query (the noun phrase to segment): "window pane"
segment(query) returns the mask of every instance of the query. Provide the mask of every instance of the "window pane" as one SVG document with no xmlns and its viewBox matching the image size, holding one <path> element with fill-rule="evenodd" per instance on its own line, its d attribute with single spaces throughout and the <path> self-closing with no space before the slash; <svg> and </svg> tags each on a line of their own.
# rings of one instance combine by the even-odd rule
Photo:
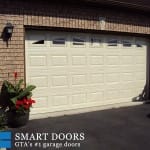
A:
<svg viewBox="0 0 150 150">
<path fill-rule="evenodd" d="M 38 40 L 38 41 L 31 43 L 34 44 L 44 44 L 44 40 Z"/>
<path fill-rule="evenodd" d="M 83 39 L 79 38 L 73 38 L 73 45 L 84 45 L 85 43 L 85 41 Z"/>
<path fill-rule="evenodd" d="M 66 42 L 65 38 L 57 38 L 53 40 L 52 43 L 55 44 L 61 45 L 65 45 L 65 40 Z"/>
<path fill-rule="evenodd" d="M 130 41 L 123 41 L 123 46 L 126 47 L 131 47 L 132 45 Z"/>
<path fill-rule="evenodd" d="M 112 39 L 114 40 L 109 40 L 108 42 L 108 46 L 117 46 L 118 42 L 116 39 Z"/>
<path fill-rule="evenodd" d="M 136 43 L 136 47 L 140 47 L 138 48 L 143 47 L 142 44 L 138 43 Z"/>
</svg>

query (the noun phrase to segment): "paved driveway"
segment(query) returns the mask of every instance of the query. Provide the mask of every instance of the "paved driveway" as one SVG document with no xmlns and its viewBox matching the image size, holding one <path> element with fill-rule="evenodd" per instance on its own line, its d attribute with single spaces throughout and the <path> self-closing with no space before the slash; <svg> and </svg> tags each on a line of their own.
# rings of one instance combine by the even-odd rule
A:
<svg viewBox="0 0 150 150">
<path fill-rule="evenodd" d="M 129 107 L 114 109 L 100 111 L 82 114 L 76 115 L 59 117 L 53 118 L 49 118 L 37 120 L 32 120 L 24 127 L 17 129 L 12 129 L 14 134 L 17 132 L 25 132 L 32 133 L 42 132 L 55 133 L 59 133 L 63 132 L 67 134 L 69 132 L 74 133 L 78 133 L 85 132 L 85 141 L 79 141 L 80 145 L 79 149 L 74 147 L 70 148 L 57 148 L 63 150 L 63 149 L 70 150 L 150 150 L 150 118 L 147 117 L 147 114 L 150 113 L 150 104 L 142 105 Z M 40 149 L 44 149 L 32 146 L 34 148 L 24 148 L 27 149 L 36 150 Z M 51 146 L 46 148 L 47 149 L 54 150 L 55 148 Z M 13 148 L 10 150 L 14 150 L 18 148 Z M 17 149 L 22 150 L 22 147 Z M 61 141 L 56 141 L 59 142 Z"/>
</svg>

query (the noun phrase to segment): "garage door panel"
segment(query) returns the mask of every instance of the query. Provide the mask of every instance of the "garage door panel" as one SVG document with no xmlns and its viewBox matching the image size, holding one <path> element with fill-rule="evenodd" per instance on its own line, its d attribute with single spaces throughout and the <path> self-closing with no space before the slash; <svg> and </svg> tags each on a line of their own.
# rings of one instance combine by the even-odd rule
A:
<svg viewBox="0 0 150 150">
<path fill-rule="evenodd" d="M 39 97 L 35 97 L 33 98 L 37 101 L 36 102 L 34 105 L 35 108 L 49 108 L 49 97 L 47 96 L 43 96 L 39 95 L 41 96 L 36 95 Z"/>
<path fill-rule="evenodd" d="M 49 52 L 53 53 L 54 54 L 58 54 L 59 52 L 64 53 L 68 52 L 67 51 L 67 49 L 65 48 L 69 47 L 68 43 L 69 42 L 65 41 L 67 43 L 63 44 L 65 43 L 61 44 L 59 44 L 58 40 L 54 42 L 56 43 L 54 45 L 52 40 L 51 42 L 51 39 L 47 39 L 49 40 L 49 43 L 47 47 L 49 48 L 50 46 Z"/>
<path fill-rule="evenodd" d="M 85 74 L 73 74 L 72 77 L 72 85 L 74 86 L 79 85 L 83 85 L 87 83 L 87 75 Z"/>
<path fill-rule="evenodd" d="M 139 68 L 136 64 L 136 66 L 134 65 L 121 65 L 120 70 L 120 72 L 125 73 L 129 73 L 132 72 L 130 73 L 137 71 L 135 70 L 140 70 L 141 69 L 141 65 Z M 143 67 L 142 70 L 144 70 Z"/>
<path fill-rule="evenodd" d="M 87 98 L 87 94 L 85 93 L 79 92 L 81 93 L 73 93 L 71 97 L 72 103 L 73 104 L 81 104 L 86 103 Z"/>
<path fill-rule="evenodd" d="M 104 73 L 105 67 L 104 65 L 96 65 L 98 66 L 94 65 L 92 66 L 91 64 L 88 68 L 88 72 L 97 73 Z"/>
<path fill-rule="evenodd" d="M 105 73 L 109 74 L 110 73 L 120 73 L 121 71 L 122 66 L 115 66 L 107 65 L 105 68 Z"/>
<path fill-rule="evenodd" d="M 49 90 L 48 96 L 49 94 L 49 96 L 56 95 L 68 95 L 72 92 L 71 91 L 69 87 L 66 88 L 62 87 L 50 87 Z"/>
<path fill-rule="evenodd" d="M 116 73 L 107 73 L 109 74 L 105 74 L 105 82 L 111 83 L 114 82 L 119 82 L 120 80 L 120 74 Z"/>
<path fill-rule="evenodd" d="M 132 81 L 134 81 L 135 77 L 134 73 L 126 72 L 128 73 L 123 73 L 119 74 L 121 75 L 121 82 Z"/>
<path fill-rule="evenodd" d="M 63 106 L 67 106 L 69 103 L 69 96 L 67 95 L 52 95 L 52 105 L 55 106 L 59 107 Z"/>
<path fill-rule="evenodd" d="M 103 82 L 102 84 L 89 84 L 88 88 L 87 89 L 87 93 L 98 91 L 104 91 L 104 90 L 106 86 Z"/>
<path fill-rule="evenodd" d="M 120 90 L 120 98 L 130 98 L 131 99 L 135 96 L 133 91 L 135 90 L 133 89 L 127 89 L 125 90 Z"/>
<path fill-rule="evenodd" d="M 84 55 L 76 55 L 72 56 L 72 65 L 75 65 L 82 66 L 87 64 L 87 57 Z"/>
<path fill-rule="evenodd" d="M 37 108 L 37 113 L 45 108 L 49 112 L 53 112 L 62 110 L 75 109 L 87 107 L 99 106 L 101 105 L 132 101 L 132 98 L 139 95 L 142 91 L 145 85 L 146 79 L 146 53 L 147 47 L 145 39 L 139 39 L 135 37 L 114 36 L 104 35 L 80 34 L 65 32 L 49 32 L 40 31 L 42 32 L 33 31 L 31 32 L 27 32 L 26 45 L 26 65 L 27 83 L 35 84 L 37 87 L 33 94 L 37 102 L 35 109 Z M 128 41 L 131 43 L 130 47 L 125 47 L 124 41 Z M 41 45 L 38 40 L 43 40 L 45 41 L 40 41 Z"/>
<path fill-rule="evenodd" d="M 47 64 L 47 60 L 46 56 L 30 56 L 29 60 L 30 64 L 30 66 L 34 66 L 32 67 L 37 66 L 46 66 Z"/>
<path fill-rule="evenodd" d="M 112 55 L 104 57 L 107 59 L 105 61 L 107 65 L 118 65 L 120 62 L 120 56 L 116 55 Z"/>
<path fill-rule="evenodd" d="M 123 56 L 134 56 L 135 54 L 136 53 L 134 48 L 128 49 L 125 48 L 120 50 L 120 55 Z"/>
<path fill-rule="evenodd" d="M 37 88 L 33 91 L 33 95 L 35 95 L 35 97 L 40 97 L 40 96 L 44 97 L 45 96 L 49 96 L 50 89 L 48 88 L 49 87 L 45 88 L 35 87 Z M 44 92 L 43 93 L 43 91 L 44 91 Z"/>
<path fill-rule="evenodd" d="M 100 47 L 98 47 L 98 49 L 91 48 L 87 50 L 90 57 L 91 56 L 95 56 L 99 55 L 100 56 L 104 56 L 105 49 Z"/>
<path fill-rule="evenodd" d="M 93 73 L 91 74 L 90 75 L 90 84 L 95 84 L 104 83 L 104 74 L 102 73 Z"/>
<path fill-rule="evenodd" d="M 67 48 L 71 48 L 70 49 L 69 51 L 71 55 L 86 55 L 86 51 L 87 53 L 86 48 L 87 47 L 77 47 L 75 48 L 71 46 Z M 71 40 L 70 42 L 72 42 Z"/>
<path fill-rule="evenodd" d="M 141 48 L 143 49 L 138 48 L 140 49 L 136 48 L 135 52 L 134 50 L 134 55 L 141 56 L 145 57 L 144 56 L 146 55 L 146 50 L 145 52 L 146 47 L 145 49 Z"/>
<path fill-rule="evenodd" d="M 36 108 L 45 107 L 49 107 L 50 106 L 49 103 L 50 103 L 49 88 L 41 88 L 37 87 L 33 92 L 33 99 L 37 100 L 36 101 L 35 105 L 36 104 L 34 107 Z"/>
<path fill-rule="evenodd" d="M 135 63 L 138 64 L 145 64 L 145 57 L 140 55 L 141 56 L 135 56 Z"/>
<path fill-rule="evenodd" d="M 146 72 L 146 67 L 143 63 L 142 65 L 140 64 L 136 64 L 136 67 L 134 68 L 135 72 Z"/>
<path fill-rule="evenodd" d="M 121 56 L 121 64 L 124 65 L 133 65 L 135 63 L 134 56 Z"/>
<path fill-rule="evenodd" d="M 110 91 L 106 91 L 105 90 L 104 95 L 106 101 L 109 100 L 113 100 L 121 98 L 120 97 L 120 91 L 119 90 L 115 91 L 117 90 L 108 90 Z"/>
<path fill-rule="evenodd" d="M 145 72 L 136 72 L 135 75 L 135 80 L 143 80 L 145 83 Z"/>
<path fill-rule="evenodd" d="M 51 61 L 51 66 L 64 66 L 68 65 L 68 56 L 66 55 L 52 55 L 50 59 Z"/>
<path fill-rule="evenodd" d="M 30 75 L 30 78 L 35 77 L 39 77 L 44 76 L 48 77 L 48 71 L 49 73 L 48 68 L 44 69 L 46 68 L 41 68 L 35 67 L 31 68 L 33 67 L 29 67 L 28 70 L 28 75 Z"/>
<path fill-rule="evenodd" d="M 96 91 L 94 92 L 94 91 L 87 94 L 87 99 L 88 103 L 95 103 L 104 101 L 104 91 Z"/>
<path fill-rule="evenodd" d="M 86 65 L 70 65 L 69 67 L 68 65 L 70 73 L 84 73 L 88 70 L 87 69 Z"/>
<path fill-rule="evenodd" d="M 69 86 L 68 75 L 64 74 L 60 74 L 62 75 L 53 75 L 51 76 L 52 84 L 51 83 L 52 87 L 68 87 Z"/>
<path fill-rule="evenodd" d="M 128 82 L 122 82 L 122 84 L 120 84 L 120 90 L 133 89 L 135 89 L 135 85 L 133 84 L 136 82 L 130 81 Z"/>
<path fill-rule="evenodd" d="M 136 89 L 137 88 L 144 88 L 146 82 L 143 80 L 139 80 L 135 82 Z M 144 85 L 144 86 L 143 87 L 143 85 Z"/>
<path fill-rule="evenodd" d="M 120 54 L 120 48 L 117 46 L 110 47 L 106 46 L 107 50 L 106 52 L 105 50 L 105 54 L 108 56 L 111 55 L 115 56 L 116 54 L 117 56 L 119 52 Z"/>
<path fill-rule="evenodd" d="M 48 76 L 39 76 L 37 77 L 32 77 L 30 78 L 30 82 L 35 85 L 39 88 L 44 88 L 42 87 L 47 88 L 48 86 Z"/>
<path fill-rule="evenodd" d="M 120 83 L 106 83 L 105 86 L 106 90 L 109 90 L 107 91 L 112 90 L 120 90 L 121 86 Z"/>
<path fill-rule="evenodd" d="M 94 55 L 90 56 L 89 60 L 90 58 L 90 65 L 103 65 L 104 63 L 104 56 L 102 55 Z"/>
</svg>

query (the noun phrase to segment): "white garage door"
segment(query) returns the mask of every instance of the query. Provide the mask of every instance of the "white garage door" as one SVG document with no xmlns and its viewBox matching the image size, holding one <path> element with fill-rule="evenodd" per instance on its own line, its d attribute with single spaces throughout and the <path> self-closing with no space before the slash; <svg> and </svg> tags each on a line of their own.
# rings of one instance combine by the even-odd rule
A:
<svg viewBox="0 0 150 150">
<path fill-rule="evenodd" d="M 37 102 L 32 111 L 34 113 L 52 112 L 77 109 L 82 108 L 98 106 L 117 103 L 128 102 L 132 101 L 132 98 L 140 94 L 145 86 L 146 78 L 146 52 L 147 48 L 145 40 L 141 38 L 107 35 L 100 35 L 64 32 L 34 31 L 26 31 L 26 75 L 27 83 L 34 84 L 38 87 L 34 92 L 34 98 Z"/>
</svg>

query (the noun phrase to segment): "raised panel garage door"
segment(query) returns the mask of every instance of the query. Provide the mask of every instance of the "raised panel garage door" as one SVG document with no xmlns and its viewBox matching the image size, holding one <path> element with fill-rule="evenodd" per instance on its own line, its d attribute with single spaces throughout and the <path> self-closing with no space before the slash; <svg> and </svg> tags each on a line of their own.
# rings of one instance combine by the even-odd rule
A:
<svg viewBox="0 0 150 150">
<path fill-rule="evenodd" d="M 37 102 L 31 113 L 41 113 L 61 111 L 98 106 L 132 101 L 132 98 L 135 97 L 141 93 L 145 85 L 146 79 L 146 52 L 147 48 L 146 41 L 141 38 L 120 36 L 108 35 L 100 35 L 66 32 L 32 31 L 26 31 L 26 47 L 25 51 L 26 55 L 26 77 L 27 83 L 35 84 L 37 87 L 33 94 L 34 94 L 34 98 Z"/>
</svg>

